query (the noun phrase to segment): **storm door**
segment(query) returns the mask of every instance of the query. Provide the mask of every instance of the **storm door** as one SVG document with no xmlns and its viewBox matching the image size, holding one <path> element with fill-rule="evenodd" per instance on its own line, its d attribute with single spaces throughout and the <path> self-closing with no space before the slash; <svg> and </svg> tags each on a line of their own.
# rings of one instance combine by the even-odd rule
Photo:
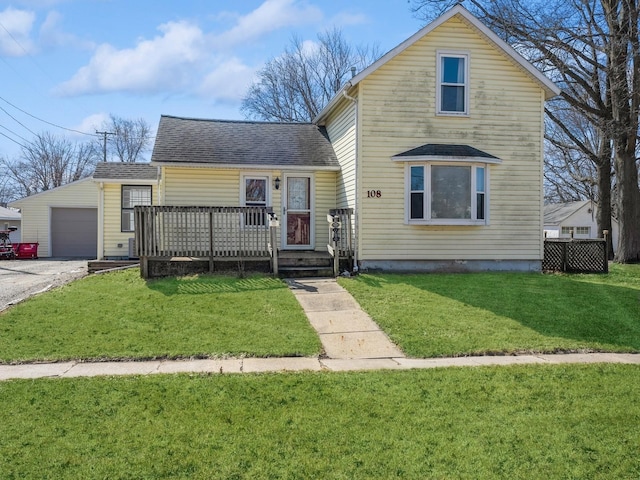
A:
<svg viewBox="0 0 640 480">
<path fill-rule="evenodd" d="M 284 248 L 291 249 L 312 249 L 313 241 L 312 186 L 312 180 L 310 175 L 291 175 L 285 176 L 283 206 L 283 236 Z"/>
</svg>

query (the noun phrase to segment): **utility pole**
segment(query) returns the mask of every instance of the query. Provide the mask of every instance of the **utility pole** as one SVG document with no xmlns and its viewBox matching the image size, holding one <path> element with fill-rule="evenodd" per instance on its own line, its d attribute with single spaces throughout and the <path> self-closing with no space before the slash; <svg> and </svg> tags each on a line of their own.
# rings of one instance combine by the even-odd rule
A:
<svg viewBox="0 0 640 480">
<path fill-rule="evenodd" d="M 113 135 L 117 134 L 115 132 L 111 132 L 103 131 L 101 132 L 96 130 L 96 134 L 101 135 L 103 135 L 103 150 L 104 162 L 108 161 L 107 160 L 107 135 Z"/>
</svg>

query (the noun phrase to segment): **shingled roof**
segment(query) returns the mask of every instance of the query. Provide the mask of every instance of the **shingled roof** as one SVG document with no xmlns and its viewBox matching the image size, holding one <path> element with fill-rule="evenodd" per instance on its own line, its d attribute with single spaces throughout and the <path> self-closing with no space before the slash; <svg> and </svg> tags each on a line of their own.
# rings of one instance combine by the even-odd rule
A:
<svg viewBox="0 0 640 480">
<path fill-rule="evenodd" d="M 93 180 L 158 180 L 158 168 L 147 163 L 134 163 L 112 162 L 99 162 L 96 166 L 93 176 Z"/>
<path fill-rule="evenodd" d="M 452 144 L 426 144 L 398 154 L 393 157 L 394 160 L 404 161 L 416 159 L 449 159 L 462 160 L 466 159 L 470 160 L 483 161 L 487 163 L 501 163 L 501 160 L 497 157 L 468 145 Z"/>
<path fill-rule="evenodd" d="M 160 121 L 151 161 L 158 163 L 173 163 L 196 164 L 242 167 L 306 167 L 339 170 L 339 165 L 334 151 L 323 128 L 309 123 L 283 123 L 215 120 L 184 118 L 163 115 Z"/>
</svg>

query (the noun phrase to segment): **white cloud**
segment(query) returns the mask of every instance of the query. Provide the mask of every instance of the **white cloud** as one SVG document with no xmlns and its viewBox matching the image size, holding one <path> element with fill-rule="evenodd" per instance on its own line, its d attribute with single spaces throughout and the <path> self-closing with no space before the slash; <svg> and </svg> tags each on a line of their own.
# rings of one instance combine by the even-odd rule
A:
<svg viewBox="0 0 640 480">
<path fill-rule="evenodd" d="M 206 76 L 198 90 L 199 95 L 217 100 L 234 102 L 242 99 L 253 79 L 256 70 L 246 65 L 236 58 L 232 58 L 219 65 L 211 72 Z"/>
<path fill-rule="evenodd" d="M 99 113 L 96 113 L 84 118 L 80 123 L 71 129 L 91 134 L 94 134 L 97 129 L 101 128 L 103 124 L 109 120 L 109 114 L 103 112 Z"/>
<path fill-rule="evenodd" d="M 370 19 L 367 15 L 360 13 L 340 12 L 331 19 L 330 23 L 335 26 L 339 27 L 343 27 L 357 25 L 365 24 L 370 22 Z"/>
<path fill-rule="evenodd" d="M 164 24 L 158 28 L 162 34 L 151 40 L 140 40 L 134 48 L 119 50 L 108 44 L 100 45 L 88 65 L 81 68 L 71 79 L 59 86 L 58 93 L 68 95 L 122 91 L 145 93 L 152 93 L 184 87 L 188 79 L 187 72 L 195 67 L 197 63 L 206 53 L 203 33 L 198 26 L 183 21 Z"/>
<path fill-rule="evenodd" d="M 0 54 L 15 57 L 28 55 L 32 53 L 35 48 L 30 36 L 35 19 L 35 13 L 25 10 L 19 10 L 9 7 L 0 13 Z"/>
<path fill-rule="evenodd" d="M 227 47 L 254 40 L 269 32 L 285 27 L 321 21 L 323 14 L 319 8 L 294 0 L 266 0 L 259 7 L 248 14 L 239 18 L 236 25 L 230 30 L 215 37 L 213 42 L 220 47 Z"/>
<path fill-rule="evenodd" d="M 40 38 L 43 46 L 49 46 L 53 47 L 68 46 L 76 47 L 84 49 L 91 49 L 95 48 L 95 44 L 91 42 L 80 40 L 75 35 L 64 32 L 59 25 L 62 19 L 62 15 L 55 11 L 50 11 L 40 27 Z"/>
</svg>

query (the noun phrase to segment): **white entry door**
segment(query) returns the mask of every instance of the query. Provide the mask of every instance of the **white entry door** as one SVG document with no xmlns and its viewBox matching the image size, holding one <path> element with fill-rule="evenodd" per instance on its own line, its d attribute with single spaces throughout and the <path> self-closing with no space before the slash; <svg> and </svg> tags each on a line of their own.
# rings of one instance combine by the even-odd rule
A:
<svg viewBox="0 0 640 480">
<path fill-rule="evenodd" d="M 284 176 L 283 221 L 283 248 L 288 249 L 312 249 L 314 233 L 313 224 L 312 177 L 309 175 L 298 175 L 292 174 Z"/>
</svg>

